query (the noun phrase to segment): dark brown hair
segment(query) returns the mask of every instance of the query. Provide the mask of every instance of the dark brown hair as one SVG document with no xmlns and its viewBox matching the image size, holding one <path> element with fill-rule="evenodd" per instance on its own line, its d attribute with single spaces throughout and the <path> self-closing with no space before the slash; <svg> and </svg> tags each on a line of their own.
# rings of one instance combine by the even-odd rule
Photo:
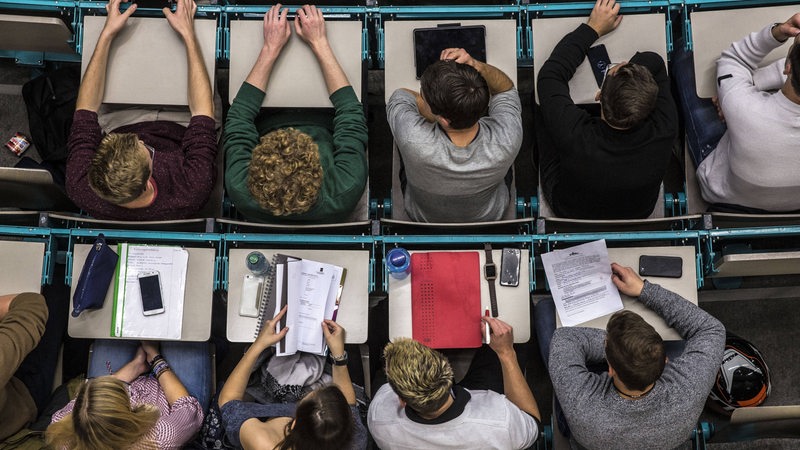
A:
<svg viewBox="0 0 800 450">
<path fill-rule="evenodd" d="M 467 64 L 460 64 L 453 61 L 437 61 L 426 69 L 421 78 L 421 94 L 430 107 L 432 112 L 448 120 L 452 128 L 457 130 L 466 129 L 476 124 L 481 117 L 486 114 L 490 97 L 487 83 L 477 70 Z"/>
<path fill-rule="evenodd" d="M 614 73 L 609 73 L 605 80 L 601 89 L 600 100 L 604 120 L 610 125 L 616 128 L 625 129 L 631 128 L 645 120 L 654 110 L 658 93 L 658 86 L 651 72 L 644 66 L 633 63 L 621 65 Z"/>
<path fill-rule="evenodd" d="M 651 325 L 634 312 L 623 310 L 615 313 L 610 319 L 607 325 L 606 358 L 608 363 L 617 374 L 619 379 L 626 387 L 636 390 L 642 390 L 654 382 L 660 377 L 665 365 L 665 352 L 662 338 Z"/>
<path fill-rule="evenodd" d="M 352 439 L 354 426 L 351 410 L 343 393 L 334 384 L 318 389 L 297 403 L 294 422 L 294 426 L 288 425 L 285 438 L 277 447 L 281 450 L 335 450 L 346 448 Z"/>
</svg>

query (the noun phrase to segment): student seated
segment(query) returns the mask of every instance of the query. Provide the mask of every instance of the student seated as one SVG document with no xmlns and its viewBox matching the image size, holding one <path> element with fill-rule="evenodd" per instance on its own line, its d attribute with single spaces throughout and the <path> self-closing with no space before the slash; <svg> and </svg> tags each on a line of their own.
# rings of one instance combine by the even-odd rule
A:
<svg viewBox="0 0 800 450">
<path fill-rule="evenodd" d="M 716 319 L 695 305 L 676 294 L 640 278 L 633 269 L 612 263 L 612 281 L 621 293 L 636 298 L 658 314 L 686 340 L 682 354 L 667 359 L 663 340 L 651 325 L 635 312 L 623 310 L 612 315 L 605 330 L 585 327 L 563 327 L 555 330 L 555 308 L 552 299 L 540 301 L 535 308 L 535 326 L 540 347 L 548 367 L 555 394 L 560 406 L 554 411 L 562 433 L 572 438 L 573 447 L 599 449 L 671 449 L 686 444 L 696 426 L 722 360 L 726 334 L 723 325 Z"/>
<path fill-rule="evenodd" d="M 45 327 L 48 317 L 48 310 L 44 297 L 35 293 L 23 293 L 0 296 L 0 442 L 12 435 L 37 418 L 39 409 L 45 406 L 52 386 L 57 354 L 49 355 L 49 358 L 39 358 L 35 361 L 26 358 L 37 346 L 45 331 Z M 25 374 L 17 372 L 25 363 L 36 366 L 34 370 L 27 370 Z M 50 385 L 37 383 L 33 374 L 49 379 Z"/>
<path fill-rule="evenodd" d="M 307 5 L 297 10 L 294 22 L 295 32 L 311 49 L 319 62 L 335 112 L 333 118 L 321 112 L 285 111 L 259 114 L 273 66 L 291 35 L 290 25 L 286 18 L 288 11 L 277 4 L 264 15 L 264 45 L 250 73 L 241 87 L 228 112 L 223 143 L 226 154 L 225 180 L 227 193 L 239 212 L 249 220 L 270 222 L 281 221 L 301 221 L 334 222 L 346 220 L 361 198 L 367 181 L 367 128 L 362 106 L 329 45 L 322 12 L 315 7 Z M 302 95 L 302 87 L 298 86 L 298 95 Z"/>
<path fill-rule="evenodd" d="M 403 166 L 401 173 L 405 210 L 412 220 L 423 222 L 474 222 L 500 220 L 510 201 L 511 169 L 522 142 L 521 105 L 518 93 L 509 77 L 494 66 L 475 60 L 464 49 L 452 48 L 442 51 L 441 60 L 428 67 L 421 77 L 421 93 L 399 88 L 387 102 L 387 117 Z"/>
<path fill-rule="evenodd" d="M 198 432 L 203 421 L 203 406 L 195 395 L 208 396 L 196 392 L 197 386 L 210 387 L 210 376 L 203 380 L 202 373 L 210 374 L 210 361 L 205 344 L 195 346 L 197 364 L 193 364 L 183 355 L 161 356 L 157 343 L 145 340 L 135 351 L 133 359 L 121 366 L 122 355 L 127 357 L 130 341 L 97 341 L 95 346 L 87 381 L 81 385 L 76 398 L 54 414 L 45 435 L 46 443 L 54 449 L 95 448 L 142 449 L 151 448 L 181 448 Z M 186 382 L 186 387 L 166 358 L 174 362 Z"/>
<path fill-rule="evenodd" d="M 257 403 L 245 400 L 248 381 L 262 352 L 282 340 L 288 331 L 285 327 L 276 334 L 276 326 L 286 312 L 285 306 L 278 315 L 266 322 L 254 343 L 250 346 L 227 380 L 219 395 L 219 403 L 226 440 L 238 448 L 301 449 L 364 449 L 367 444 L 367 432 L 361 421 L 356 402 L 356 395 L 349 375 L 344 340 L 345 330 L 333 321 L 327 320 L 321 323 L 323 334 L 329 349 L 332 366 L 332 385 L 319 386 L 309 392 L 295 403 Z M 290 356 L 273 356 L 278 371 L 268 384 L 267 388 L 278 388 L 284 395 L 303 390 L 306 386 L 284 386 L 285 379 L 297 379 L 299 375 L 317 381 L 319 377 L 310 375 L 316 366 L 316 355 L 299 354 Z"/>
<path fill-rule="evenodd" d="M 445 356 L 411 339 L 398 339 L 384 348 L 385 370 L 388 383 L 383 385 L 373 397 L 368 413 L 368 427 L 378 446 L 383 450 L 402 449 L 523 449 L 531 447 L 537 440 L 540 429 L 540 415 L 537 403 L 521 370 L 513 344 L 513 330 L 509 325 L 498 319 L 488 317 L 481 319 L 491 327 L 491 343 L 478 350 L 463 381 L 455 385 L 453 370 Z"/>
<path fill-rule="evenodd" d="M 609 65 L 596 99 L 600 102 L 601 116 L 596 118 L 575 104 L 570 97 L 569 82 L 586 56 L 588 50 L 597 39 L 615 30 L 623 18 L 618 15 L 620 5 L 614 0 L 598 0 L 586 24 L 582 24 L 560 41 L 539 71 L 537 85 L 540 108 L 536 115 L 540 181 L 544 196 L 557 217 L 588 219 L 636 219 L 648 217 L 654 209 L 678 130 L 678 116 L 670 93 L 669 80 L 663 59 L 654 52 L 638 52 L 628 60 Z"/>
<path fill-rule="evenodd" d="M 109 53 L 112 42 L 138 6 L 134 3 L 122 14 L 119 9 L 121 0 L 111 0 L 106 6 L 108 16 L 81 83 L 68 144 L 66 183 L 67 194 L 76 205 L 95 218 L 118 220 L 160 220 L 183 219 L 199 211 L 209 198 L 216 178 L 215 163 L 217 148 L 212 90 L 193 25 L 196 6 L 193 0 L 178 0 L 175 14 L 165 8 L 164 13 L 169 24 L 180 36 L 186 47 L 188 67 L 188 92 L 189 112 L 176 113 L 166 112 L 159 108 L 115 110 L 102 104 Z M 163 118 L 188 118 L 183 125 Z"/>
<path fill-rule="evenodd" d="M 718 104 L 723 120 L 711 100 L 697 98 L 692 54 L 684 50 L 684 45 L 677 45 L 673 64 L 686 123 L 688 149 L 697 170 L 696 174 L 702 197 L 716 208 L 740 210 L 757 213 L 772 212 L 786 212 L 800 210 L 800 158 L 796 155 L 800 139 L 800 25 L 800 12 L 783 23 L 771 24 L 733 44 L 722 53 L 717 63 L 717 84 Z M 769 53 L 790 38 L 795 40 L 787 56 L 764 68 L 756 68 Z"/>
</svg>

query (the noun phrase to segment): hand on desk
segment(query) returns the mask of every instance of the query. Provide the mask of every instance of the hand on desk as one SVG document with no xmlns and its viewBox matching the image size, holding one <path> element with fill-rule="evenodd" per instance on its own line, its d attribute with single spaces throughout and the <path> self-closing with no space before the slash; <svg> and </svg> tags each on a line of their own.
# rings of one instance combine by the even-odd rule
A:
<svg viewBox="0 0 800 450">
<path fill-rule="evenodd" d="M 265 323 L 253 345 L 262 350 L 267 348 L 282 340 L 288 331 L 288 327 L 285 327 L 277 333 L 275 331 L 276 326 L 287 311 L 287 306 L 286 306 L 274 317 Z"/>
<path fill-rule="evenodd" d="M 298 36 L 302 39 L 314 50 L 319 45 L 327 43 L 327 38 L 324 18 L 322 12 L 316 6 L 310 5 L 305 5 L 296 11 L 296 15 L 294 21 L 295 30 Z"/>
<path fill-rule="evenodd" d="M 105 34 L 107 37 L 114 38 L 124 27 L 128 18 L 136 11 L 137 6 L 134 2 L 124 13 L 120 12 L 120 6 L 123 0 L 111 0 L 106 4 L 107 18 L 103 29 L 101 32 L 101 36 Z M 125 0 L 126 4 L 129 0 Z"/>
<path fill-rule="evenodd" d="M 197 7 L 194 0 L 177 0 L 177 5 L 176 10 L 173 14 L 169 8 L 165 7 L 162 10 L 170 26 L 186 41 L 194 38 L 194 18 Z"/>
<path fill-rule="evenodd" d="M 620 4 L 613 0 L 597 0 L 597 1 L 589 17 L 587 24 L 596 31 L 599 38 L 613 31 L 618 27 L 622 20 L 622 16 L 619 16 Z"/>
<path fill-rule="evenodd" d="M 621 293 L 633 297 L 637 297 L 640 295 L 643 288 L 644 282 L 632 268 L 628 267 L 624 267 L 616 263 L 611 263 L 612 275 L 612 281 Z"/>
<path fill-rule="evenodd" d="M 499 319 L 483 316 L 482 319 L 482 328 L 484 323 L 488 323 L 491 330 L 491 338 L 489 346 L 497 353 L 498 357 L 506 355 L 515 356 L 515 351 L 513 347 L 514 340 L 513 335 L 513 328 L 508 324 Z"/>
<path fill-rule="evenodd" d="M 263 30 L 264 36 L 264 48 L 276 56 L 279 54 L 289 39 L 291 32 L 287 19 L 288 9 L 281 10 L 282 4 L 276 4 L 265 14 Z"/>
</svg>

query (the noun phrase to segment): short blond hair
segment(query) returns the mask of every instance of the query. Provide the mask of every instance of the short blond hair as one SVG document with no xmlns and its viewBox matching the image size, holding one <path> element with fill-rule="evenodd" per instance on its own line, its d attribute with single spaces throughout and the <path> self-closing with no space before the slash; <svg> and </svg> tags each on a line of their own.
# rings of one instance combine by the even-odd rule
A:
<svg viewBox="0 0 800 450">
<path fill-rule="evenodd" d="M 91 161 L 88 173 L 90 187 L 101 198 L 111 203 L 118 205 L 126 204 L 139 198 L 146 189 L 151 173 L 148 157 L 138 149 L 138 135 L 131 133 L 110 133 L 103 138 Z"/>
<path fill-rule="evenodd" d="M 316 201 L 322 184 L 323 172 L 317 145 L 310 136 L 293 128 L 283 128 L 271 132 L 261 137 L 260 143 L 253 150 L 247 178 L 248 190 L 259 205 L 275 216 L 283 216 L 308 212 Z"/>
<path fill-rule="evenodd" d="M 441 408 L 447 400 L 454 381 L 454 375 L 451 365 L 444 355 L 423 345 L 418 342 L 408 338 L 403 338 L 388 344 L 385 348 L 383 354 L 385 361 L 385 370 L 388 381 L 394 392 L 414 410 L 421 414 L 430 414 Z"/>
<path fill-rule="evenodd" d="M 156 406 L 147 404 L 131 405 L 127 385 L 120 380 L 111 376 L 104 376 L 88 380 L 79 388 L 72 412 L 47 428 L 45 436 L 46 444 L 51 448 L 77 450 L 124 449 L 136 444 L 150 448 L 157 448 L 156 443 L 148 441 L 138 442 L 151 431 L 160 417 L 160 413 Z"/>
</svg>

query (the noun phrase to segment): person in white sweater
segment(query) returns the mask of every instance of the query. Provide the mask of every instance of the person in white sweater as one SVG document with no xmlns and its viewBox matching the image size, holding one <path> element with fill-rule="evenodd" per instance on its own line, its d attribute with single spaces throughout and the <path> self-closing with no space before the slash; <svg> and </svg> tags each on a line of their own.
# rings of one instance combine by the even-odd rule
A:
<svg viewBox="0 0 800 450">
<path fill-rule="evenodd" d="M 800 210 L 800 155 L 797 151 L 797 143 L 800 138 L 800 45 L 800 12 L 784 22 L 770 25 L 745 37 L 723 52 L 717 64 L 718 105 L 723 119 L 709 112 L 708 102 L 704 108 L 694 94 L 695 86 L 692 72 L 690 84 L 683 80 L 693 68 L 691 58 L 676 55 L 674 72 L 682 92 L 682 105 L 686 119 L 688 148 L 697 168 L 697 177 L 703 198 L 710 203 L 720 205 L 738 205 L 752 212 L 784 212 Z M 771 51 L 785 43 L 789 39 L 795 40 L 786 57 L 760 69 L 757 67 Z"/>
</svg>

